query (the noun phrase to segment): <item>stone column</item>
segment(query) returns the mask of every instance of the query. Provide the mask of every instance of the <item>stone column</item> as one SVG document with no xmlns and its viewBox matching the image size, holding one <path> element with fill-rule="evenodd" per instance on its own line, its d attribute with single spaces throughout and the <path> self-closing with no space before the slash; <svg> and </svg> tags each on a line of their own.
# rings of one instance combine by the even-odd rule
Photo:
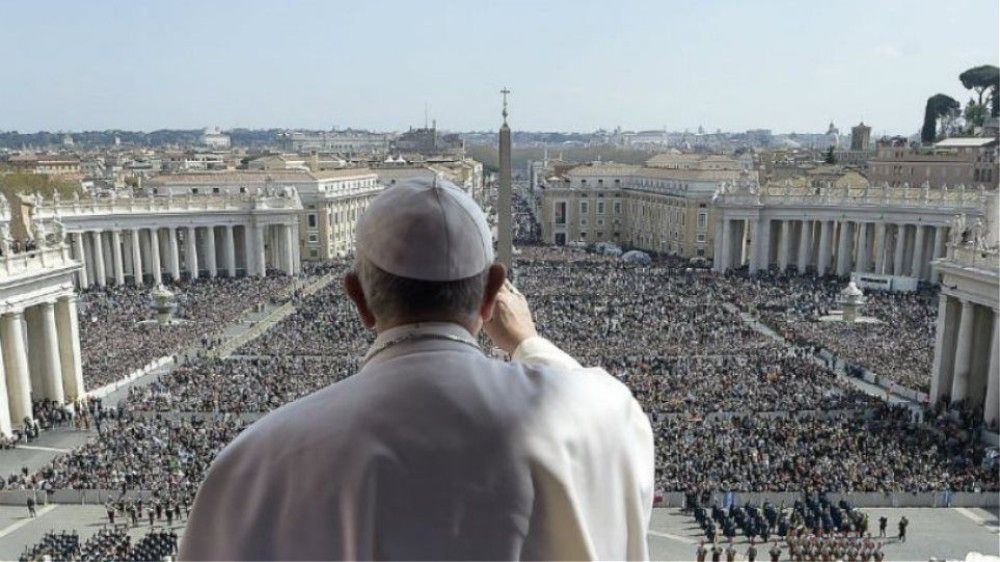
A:
<svg viewBox="0 0 1000 562">
<path fill-rule="evenodd" d="M 288 225 L 284 225 L 282 229 L 285 248 L 284 247 L 285 273 L 291 276 L 295 274 L 294 250 L 292 234 L 292 228 Z"/>
<path fill-rule="evenodd" d="M 180 281 L 181 277 L 180 270 L 180 261 L 176 227 L 172 226 L 168 228 L 169 244 L 169 265 L 172 278 L 175 283 Z"/>
<path fill-rule="evenodd" d="M 838 276 L 843 277 L 849 273 L 851 262 L 851 222 L 847 221 L 840 221 L 840 226 L 837 253 L 837 261 L 836 272 Z"/>
<path fill-rule="evenodd" d="M 868 222 L 857 222 L 858 234 L 858 239 L 856 259 L 856 270 L 862 273 L 867 273 L 869 270 L 869 264 L 870 262 L 868 246 Z"/>
<path fill-rule="evenodd" d="M 987 389 L 984 404 L 984 420 L 988 426 L 1000 418 L 1000 356 L 1000 327 L 998 327 L 998 312 L 995 308 L 990 311 L 992 318 L 992 322 L 987 380 Z"/>
<path fill-rule="evenodd" d="M 81 262 L 82 266 L 78 273 L 78 283 L 80 288 L 85 288 L 89 286 L 89 279 L 88 272 L 89 260 L 87 260 L 84 244 L 84 232 L 75 232 L 73 235 L 75 257 Z"/>
<path fill-rule="evenodd" d="M 150 248 L 150 259 L 154 285 L 158 285 L 162 284 L 162 268 L 160 256 L 160 247 L 158 231 L 156 227 L 149 228 Z"/>
<path fill-rule="evenodd" d="M 185 259 L 187 268 L 189 273 L 190 279 L 197 279 L 199 275 L 198 270 L 197 248 L 196 239 L 196 227 L 190 225 L 187 229 L 186 254 Z"/>
<path fill-rule="evenodd" d="M 115 279 L 115 283 L 118 287 L 124 285 L 124 268 L 121 244 L 121 234 L 120 230 L 116 229 L 111 231 L 111 237 L 113 264 L 113 270 Z"/>
<path fill-rule="evenodd" d="M 897 224 L 896 229 L 893 268 L 892 275 L 900 276 L 904 275 L 903 266 L 906 237 L 906 224 Z"/>
<path fill-rule="evenodd" d="M 962 300 L 958 332 L 956 340 L 955 362 L 951 394 L 951 402 L 957 402 L 967 397 L 972 360 L 973 335 L 973 325 L 975 306 L 971 301 Z"/>
<path fill-rule="evenodd" d="M 141 286 L 143 283 L 143 270 L 141 253 L 140 232 L 138 229 L 132 229 L 130 239 L 131 237 L 131 243 L 133 274 L 133 281 L 136 286 Z"/>
<path fill-rule="evenodd" d="M 721 270 L 722 251 L 724 235 L 723 218 L 720 216 L 716 218 L 713 251 L 713 270 L 717 272 Z M 331 227 L 335 229 L 340 227 Z"/>
<path fill-rule="evenodd" d="M 101 231 L 92 231 L 93 243 L 94 269 L 96 282 L 101 287 L 106 287 L 106 274 L 103 249 L 103 239 Z"/>
<path fill-rule="evenodd" d="M 243 235 L 245 276 L 251 276 L 256 274 L 256 267 L 254 263 L 255 256 L 254 247 L 254 232 L 255 228 L 250 224 L 246 224 L 243 229 Z"/>
<path fill-rule="evenodd" d="M 290 228 L 291 232 L 293 255 L 293 267 L 295 274 L 301 274 L 301 268 L 300 242 L 299 233 L 299 222 L 295 221 Z"/>
<path fill-rule="evenodd" d="M 944 257 L 946 253 L 945 243 L 947 239 L 946 227 L 942 226 L 934 227 L 934 246 L 932 259 Z"/>
<path fill-rule="evenodd" d="M 236 276 L 235 245 L 233 231 L 233 225 L 225 225 L 224 227 L 223 248 L 223 259 L 226 269 L 228 277 L 233 278 Z"/>
<path fill-rule="evenodd" d="M 797 271 L 801 274 L 806 272 L 810 259 L 812 239 L 811 238 L 811 231 L 813 224 L 811 220 L 802 220 L 800 224 L 799 243 L 797 257 Z"/>
<path fill-rule="evenodd" d="M 46 388 L 44 397 L 62 403 L 66 401 L 63 386 L 63 380 L 54 305 L 52 302 L 45 302 L 39 305 L 42 332 L 39 340 L 42 346 L 41 358 L 44 357 L 45 369 L 44 383 Z"/>
<path fill-rule="evenodd" d="M 256 268 L 255 274 L 261 277 L 266 277 L 266 267 L 267 263 L 266 259 L 265 238 L 265 225 L 256 225 L 253 227 L 254 233 L 254 260 Z"/>
<path fill-rule="evenodd" d="M 931 261 L 945 256 L 946 250 L 945 246 L 946 236 L 946 227 L 940 226 L 932 227 L 934 230 L 934 235 Z M 935 267 L 929 265 L 928 272 L 928 278 L 932 283 L 936 283 L 940 281 L 940 276 Z"/>
<path fill-rule="evenodd" d="M 830 263 L 831 253 L 831 222 L 828 220 L 822 220 L 820 229 L 819 256 L 817 267 L 817 275 L 822 276 L 827 274 Z"/>
<path fill-rule="evenodd" d="M 874 268 L 875 273 L 882 274 L 886 273 L 886 263 L 885 259 L 886 247 L 886 237 L 887 235 L 885 223 L 879 221 L 875 226 L 875 230 L 873 243 L 874 251 Z"/>
<path fill-rule="evenodd" d="M 10 416 L 13 424 L 21 424 L 25 417 L 32 418 L 30 377 L 27 354 L 22 325 L 23 314 L 20 310 L 2 315 L 0 319 L 0 341 L 2 341 L 2 360 L 6 371 L 5 376 Z"/>
<path fill-rule="evenodd" d="M 779 270 L 785 273 L 788 269 L 790 254 L 791 234 L 790 229 L 792 223 L 788 220 L 782 220 L 779 222 L 781 232 L 779 242 L 779 246 L 777 259 Z"/>
<path fill-rule="evenodd" d="M 62 384 L 67 401 L 73 401 L 79 398 L 84 394 L 85 390 L 82 374 L 82 364 L 80 346 L 76 296 L 59 297 L 55 306 L 55 316 L 59 346 L 59 351 L 62 379 Z"/>
<path fill-rule="evenodd" d="M 6 437 L 12 436 L 13 430 L 10 407 L 7 388 L 5 368 L 2 360 L 0 360 L 0 434 Z M 0 344 L 0 353 L 2 353 L 2 344 Z"/>
<path fill-rule="evenodd" d="M 955 341 L 958 323 L 957 316 L 961 310 L 954 298 L 942 292 L 939 296 L 939 303 L 936 321 L 934 359 L 930 398 L 933 403 L 937 403 L 944 396 L 950 394 L 954 373 Z"/>
<path fill-rule="evenodd" d="M 750 234 L 751 238 L 750 249 L 750 273 L 754 273 L 766 268 L 765 259 L 762 254 L 768 251 L 761 245 L 764 229 L 763 222 L 759 218 L 750 220 Z"/>
<path fill-rule="evenodd" d="M 205 228 L 205 238 L 206 260 L 209 278 L 215 278 L 217 275 L 217 271 L 216 250 L 214 226 L 209 226 Z"/>
<path fill-rule="evenodd" d="M 732 250 L 732 243 L 731 222 L 728 218 L 720 217 L 722 225 L 722 235 L 721 256 L 718 256 L 715 266 L 715 270 L 719 272 L 725 272 L 731 267 L 730 262 Z"/>
<path fill-rule="evenodd" d="M 925 229 L 923 225 L 915 225 L 914 246 L 911 265 L 911 275 L 919 279 L 924 279 L 924 231 Z"/>
</svg>

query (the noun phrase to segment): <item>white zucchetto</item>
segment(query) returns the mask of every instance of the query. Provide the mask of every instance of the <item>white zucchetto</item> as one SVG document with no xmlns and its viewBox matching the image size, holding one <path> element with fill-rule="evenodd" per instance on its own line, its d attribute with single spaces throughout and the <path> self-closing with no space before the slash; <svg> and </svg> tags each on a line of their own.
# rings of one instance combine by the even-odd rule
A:
<svg viewBox="0 0 1000 562">
<path fill-rule="evenodd" d="M 356 247 L 359 255 L 387 273 L 410 279 L 439 282 L 460 280 L 480 274 L 494 262 L 492 238 L 484 213 L 472 198 L 447 180 L 427 178 L 410 178 L 396 183 L 377 196 L 358 220 L 356 231 Z"/>
</svg>

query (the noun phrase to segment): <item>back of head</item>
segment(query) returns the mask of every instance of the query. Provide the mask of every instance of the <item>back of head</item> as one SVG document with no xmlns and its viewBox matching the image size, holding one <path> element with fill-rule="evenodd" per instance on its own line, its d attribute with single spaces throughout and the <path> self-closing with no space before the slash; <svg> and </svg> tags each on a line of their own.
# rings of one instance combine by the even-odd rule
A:
<svg viewBox="0 0 1000 562">
<path fill-rule="evenodd" d="M 475 202 L 459 188 L 441 179 L 414 178 L 396 183 L 375 198 L 357 222 L 357 247 L 356 270 L 368 307 L 379 321 L 391 323 L 467 318 L 476 314 L 483 299 L 489 268 L 494 259 L 491 234 L 484 214 Z"/>
</svg>

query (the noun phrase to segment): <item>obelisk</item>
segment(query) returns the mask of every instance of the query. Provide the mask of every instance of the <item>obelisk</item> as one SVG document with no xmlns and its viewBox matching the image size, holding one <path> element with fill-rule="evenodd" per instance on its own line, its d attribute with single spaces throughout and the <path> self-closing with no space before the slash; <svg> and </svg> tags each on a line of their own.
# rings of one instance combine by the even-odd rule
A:
<svg viewBox="0 0 1000 562">
<path fill-rule="evenodd" d="M 497 240 L 498 260 L 507 267 L 508 271 L 512 271 L 513 265 L 512 245 L 513 241 L 512 222 L 511 150 L 511 142 L 510 129 L 507 122 L 507 95 L 511 92 L 506 87 L 500 92 L 503 96 L 503 107 L 502 112 L 503 122 L 499 132 L 499 189 L 497 201 L 497 209 L 498 223 Z"/>
</svg>

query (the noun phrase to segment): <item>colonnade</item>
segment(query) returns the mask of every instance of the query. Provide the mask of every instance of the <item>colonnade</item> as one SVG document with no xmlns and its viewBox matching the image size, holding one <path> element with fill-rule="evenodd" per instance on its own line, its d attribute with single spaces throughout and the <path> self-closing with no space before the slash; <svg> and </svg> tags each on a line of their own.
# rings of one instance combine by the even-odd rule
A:
<svg viewBox="0 0 1000 562">
<path fill-rule="evenodd" d="M 982 408 L 984 419 L 988 425 L 1000 417 L 1000 367 L 999 353 L 998 309 L 961 297 L 942 292 L 939 299 L 936 334 L 934 368 L 930 398 L 934 403 L 946 398 L 949 403 L 961 402 L 972 409 Z"/>
<path fill-rule="evenodd" d="M 300 272 L 298 224 L 262 224 L 187 225 L 83 230 L 70 233 L 74 257 L 84 265 L 78 274 L 79 287 L 132 284 L 139 285 L 149 282 L 160 284 L 166 279 L 177 281 L 183 279 L 214 278 L 218 276 L 234 277 L 241 275 L 266 276 L 268 270 L 280 270 L 289 275 Z"/>
<path fill-rule="evenodd" d="M 722 271 L 748 264 L 751 271 L 763 270 L 773 265 L 782 271 L 814 271 L 820 275 L 833 274 L 844 276 L 854 272 L 916 277 L 928 281 L 932 280 L 931 261 L 945 255 L 950 226 L 908 222 L 871 221 L 850 219 L 801 219 L 729 218 L 723 216 L 717 223 L 715 257 L 715 270 Z"/>
<path fill-rule="evenodd" d="M 21 309 L 7 311 L 0 314 L 0 433 L 10 437 L 14 426 L 22 424 L 26 418 L 32 419 L 32 401 L 48 399 L 61 403 L 71 403 L 85 393 L 82 370 L 75 294 L 44 301 Z"/>
</svg>

